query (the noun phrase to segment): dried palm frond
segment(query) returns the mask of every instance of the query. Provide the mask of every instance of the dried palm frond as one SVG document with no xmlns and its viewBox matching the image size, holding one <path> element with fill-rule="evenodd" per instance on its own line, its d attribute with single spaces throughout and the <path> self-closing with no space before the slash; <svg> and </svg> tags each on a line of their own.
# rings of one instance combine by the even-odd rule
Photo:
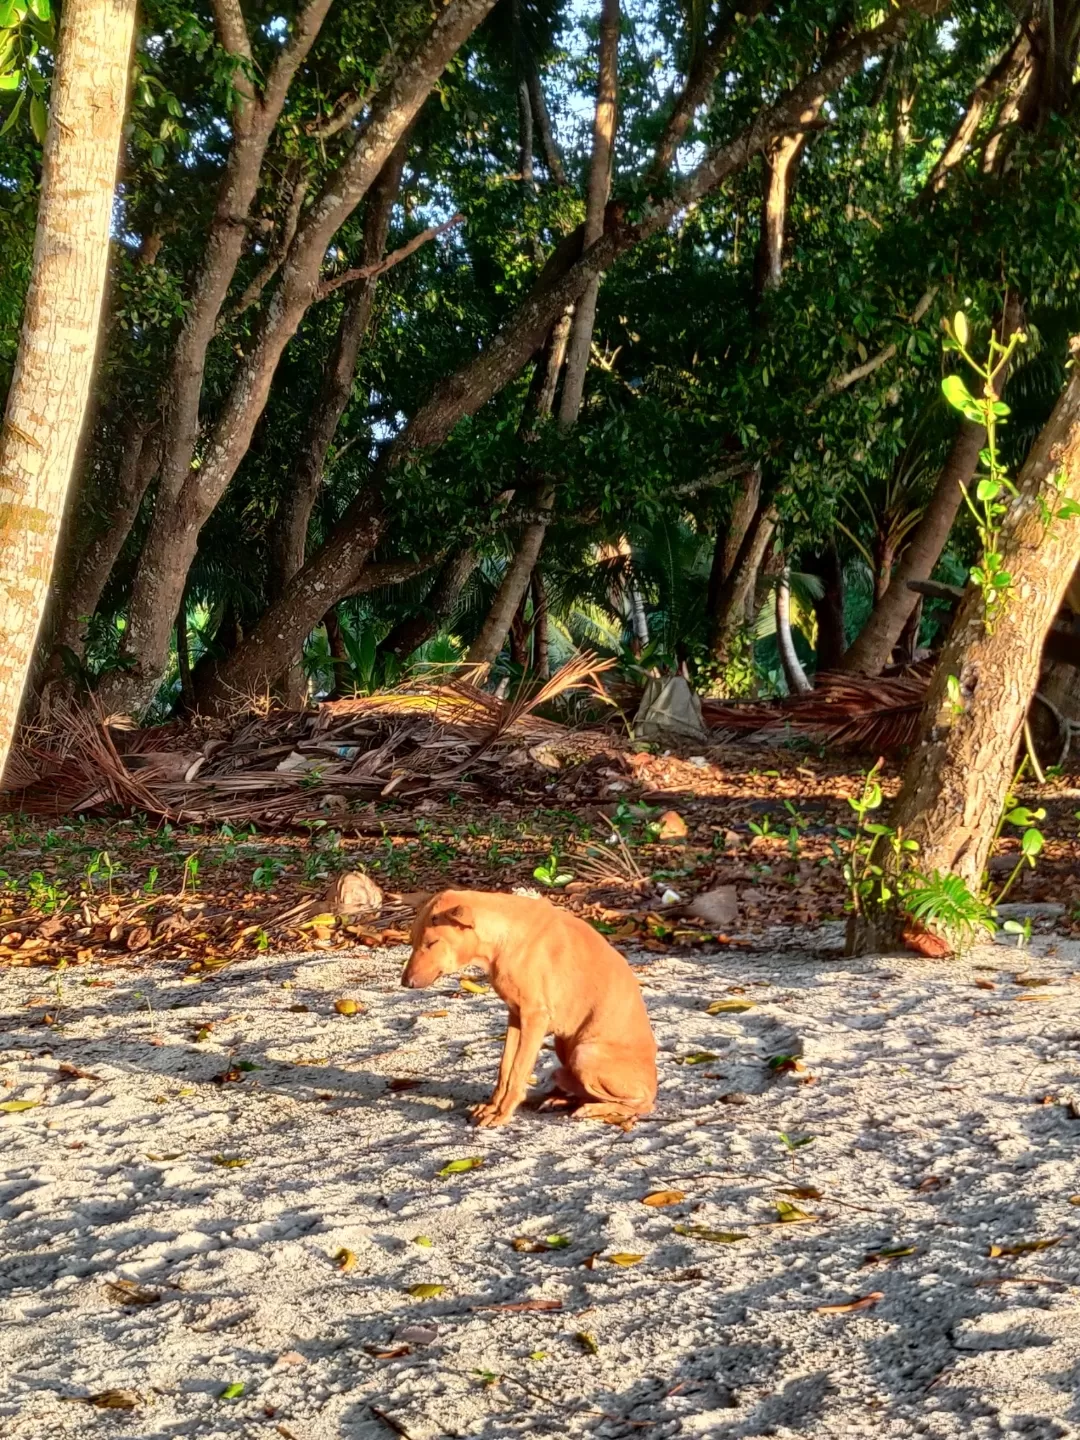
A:
<svg viewBox="0 0 1080 1440">
<path fill-rule="evenodd" d="M 929 669 L 918 665 L 903 674 L 879 677 L 864 677 L 825 672 L 816 675 L 813 691 L 805 695 L 791 695 L 770 703 L 723 704 L 712 700 L 703 702 L 703 717 L 710 729 L 768 736 L 794 732 L 822 743 L 866 749 L 884 753 L 899 749 L 914 742 L 929 683 Z"/>
<path fill-rule="evenodd" d="M 48 814 L 121 809 L 198 822 L 261 820 L 286 824 L 326 803 L 344 809 L 348 801 L 470 787 L 462 778 L 498 764 L 504 753 L 557 741 L 567 729 L 531 712 L 571 687 L 594 686 L 609 663 L 578 655 L 537 691 L 504 702 L 460 678 L 441 685 L 415 681 L 388 693 L 330 702 L 316 710 L 272 712 L 264 716 L 243 716 L 232 728 L 170 725 L 121 734 L 95 709 L 60 709 L 48 728 L 24 735 L 8 769 L 7 808 Z"/>
<path fill-rule="evenodd" d="M 600 883 L 615 881 L 641 881 L 646 877 L 623 837 L 613 832 L 610 844 L 603 847 L 590 846 L 573 857 L 575 872 L 585 879 Z"/>
</svg>

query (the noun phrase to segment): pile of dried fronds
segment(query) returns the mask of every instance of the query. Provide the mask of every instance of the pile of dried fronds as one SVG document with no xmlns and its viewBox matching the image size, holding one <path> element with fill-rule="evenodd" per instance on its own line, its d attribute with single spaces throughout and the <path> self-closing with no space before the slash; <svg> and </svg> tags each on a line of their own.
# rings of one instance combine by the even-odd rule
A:
<svg viewBox="0 0 1080 1440">
<path fill-rule="evenodd" d="M 462 680 L 441 684 L 412 682 L 390 692 L 327 703 L 312 711 L 282 711 L 243 720 L 229 734 L 215 727 L 208 740 L 197 725 L 135 730 L 85 709 L 55 714 L 48 730 L 26 736 L 9 761 L 2 800 L 7 809 L 32 814 L 102 813 L 116 808 L 190 822 L 279 824 L 348 811 L 355 801 L 476 788 L 486 769 L 571 740 L 571 731 L 534 713 L 572 687 L 601 690 L 598 678 L 613 663 L 580 654 L 539 689 L 503 701 Z M 582 735 L 573 733 L 573 748 L 581 749 Z"/>
<path fill-rule="evenodd" d="M 732 732 L 741 737 L 770 742 L 795 734 L 819 743 L 850 746 L 886 754 L 913 743 L 929 683 L 930 670 L 921 665 L 898 675 L 869 678 L 832 673 L 817 674 L 812 693 L 787 696 L 771 702 L 727 703 L 708 699 L 702 702 L 703 718 L 711 730 Z"/>
</svg>

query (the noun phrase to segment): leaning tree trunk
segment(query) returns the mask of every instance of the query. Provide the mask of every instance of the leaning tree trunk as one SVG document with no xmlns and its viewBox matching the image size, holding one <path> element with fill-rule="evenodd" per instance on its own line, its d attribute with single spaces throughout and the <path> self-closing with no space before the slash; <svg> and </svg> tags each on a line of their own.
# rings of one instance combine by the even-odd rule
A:
<svg viewBox="0 0 1080 1440">
<path fill-rule="evenodd" d="M 785 563 L 782 567 L 777 581 L 775 606 L 777 647 L 784 677 L 791 694 L 808 694 L 812 688 L 798 657 L 794 642 L 790 619 L 790 567 Z"/>
<path fill-rule="evenodd" d="M 403 662 L 418 649 L 432 639 L 453 616 L 461 596 L 478 563 L 478 556 L 475 547 L 466 544 L 449 557 L 443 566 L 419 611 L 396 624 L 381 643 L 380 650 Z"/>
<path fill-rule="evenodd" d="M 63 513 L 92 380 L 108 266 L 114 191 L 128 89 L 136 0 L 66 0 L 62 10 L 31 275 L 15 367 L 0 436 L 0 771 L 6 760 L 52 574 Z"/>
<path fill-rule="evenodd" d="M 1043 644 L 1080 558 L 1080 517 L 1044 521 L 1043 504 L 1059 509 L 1064 501 L 1080 502 L 1080 371 L 1075 371 L 1031 451 L 1018 481 L 1019 492 L 1003 522 L 998 547 L 1013 584 L 1003 612 L 988 635 L 981 592 L 970 585 L 940 657 L 922 716 L 919 738 L 907 764 L 901 790 L 889 816 L 890 826 L 919 845 L 914 861 L 920 873 L 947 872 L 960 876 L 973 891 L 979 890 L 999 817 L 1015 771 L 1023 725 L 1038 680 Z M 894 945 L 903 926 L 902 914 L 880 908 L 854 918 L 849 930 L 849 949 L 856 953 Z M 959 698 L 948 695 L 953 676 L 959 685 Z M 1073 340 L 1074 354 L 1080 354 L 1080 340 Z M 1061 491 L 1049 482 L 1057 475 Z"/>
</svg>

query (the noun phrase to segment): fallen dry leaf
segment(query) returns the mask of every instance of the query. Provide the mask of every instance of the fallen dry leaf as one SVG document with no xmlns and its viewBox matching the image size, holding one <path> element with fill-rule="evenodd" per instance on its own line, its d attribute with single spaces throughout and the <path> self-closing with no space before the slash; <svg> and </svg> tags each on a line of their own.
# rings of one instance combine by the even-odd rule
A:
<svg viewBox="0 0 1080 1440">
<path fill-rule="evenodd" d="M 894 1260 L 917 1253 L 917 1247 L 913 1245 L 903 1245 L 905 1246 L 888 1247 L 866 1254 L 862 1263 L 865 1266 L 885 1261 Z"/>
<path fill-rule="evenodd" d="M 718 1000 L 711 1003 L 707 1008 L 706 1013 L 710 1015 L 716 1015 L 726 1013 L 741 1013 L 754 1009 L 753 1003 L 748 1001 L 733 999 L 728 1000 Z"/>
<path fill-rule="evenodd" d="M 334 1001 L 334 1010 L 339 1014 L 345 1016 L 351 1016 L 360 1013 L 363 1009 L 359 1002 L 350 998 L 342 997 Z"/>
<path fill-rule="evenodd" d="M 153 1305 L 159 1303 L 162 1297 L 160 1292 L 141 1286 L 134 1282 L 126 1279 L 120 1279 L 115 1281 L 105 1282 L 104 1291 L 109 1297 L 122 1305 L 132 1307 Z"/>
<path fill-rule="evenodd" d="M 135 1390 L 116 1388 L 79 1398 L 98 1409 L 130 1411 L 136 1409 L 140 1401 L 140 1396 Z"/>
<path fill-rule="evenodd" d="M 1057 1236 L 1051 1238 L 1022 1241 L 1009 1245 L 991 1244 L 988 1251 L 989 1258 L 1013 1257 L 1045 1250 L 1054 1247 L 1063 1240 L 1065 1236 Z"/>
<path fill-rule="evenodd" d="M 442 1168 L 437 1171 L 438 1176 L 443 1177 L 470 1171 L 484 1165 L 483 1157 L 467 1157 L 449 1161 Z"/>
<path fill-rule="evenodd" d="M 655 833 L 659 840 L 685 839 L 689 833 L 687 825 L 679 813 L 674 810 L 667 810 L 659 818 Z"/>
<path fill-rule="evenodd" d="M 601 1257 L 607 1262 L 621 1267 L 626 1268 L 639 1264 L 645 1257 L 641 1254 L 622 1252 L 618 1252 L 613 1254 Z"/>
<path fill-rule="evenodd" d="M 718 1230 L 698 1225 L 686 1224 L 678 1224 L 673 1227 L 676 1234 L 712 1243 L 729 1244 L 748 1239 L 748 1235 L 744 1233 Z"/>
<path fill-rule="evenodd" d="M 444 1284 L 436 1283 L 420 1283 L 407 1287 L 407 1293 L 411 1296 L 418 1299 L 426 1299 L 435 1298 L 445 1293 L 448 1287 Z"/>
<path fill-rule="evenodd" d="M 347 1248 L 343 1247 L 334 1255 L 334 1263 L 337 1269 L 345 1273 L 347 1273 L 354 1269 L 358 1260 L 356 1254 Z"/>
<path fill-rule="evenodd" d="M 643 1197 L 641 1203 L 647 1206 L 658 1208 L 679 1203 L 686 1198 L 684 1192 L 677 1190 L 654 1191 Z"/>
<path fill-rule="evenodd" d="M 585 1331 L 580 1331 L 576 1333 L 575 1338 L 583 1350 L 588 1354 L 599 1355 L 599 1346 L 595 1337 L 591 1332 Z"/>
<path fill-rule="evenodd" d="M 815 1307 L 815 1313 L 824 1314 L 846 1314 L 865 1310 L 872 1307 L 885 1297 L 883 1292 L 872 1292 L 850 1301 L 832 1305 L 824 1305 Z"/>
</svg>

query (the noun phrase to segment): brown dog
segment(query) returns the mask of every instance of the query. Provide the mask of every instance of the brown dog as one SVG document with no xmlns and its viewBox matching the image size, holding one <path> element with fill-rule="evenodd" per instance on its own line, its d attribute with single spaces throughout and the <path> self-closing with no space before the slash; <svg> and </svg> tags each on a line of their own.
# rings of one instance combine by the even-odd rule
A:
<svg viewBox="0 0 1080 1440">
<path fill-rule="evenodd" d="M 402 985 L 420 989 L 471 964 L 481 965 L 509 1010 L 509 1023 L 496 1087 L 490 1102 L 473 1107 L 474 1122 L 484 1127 L 506 1125 L 526 1096 L 529 1077 L 546 1035 L 553 1032 L 560 1065 L 553 1078 L 559 1089 L 582 1102 L 574 1111 L 575 1117 L 626 1121 L 652 1111 L 657 1087 L 655 1041 L 637 981 L 624 958 L 589 925 L 543 900 L 488 892 L 444 891 L 428 900 L 418 915 L 411 934 L 413 952 L 402 975 Z"/>
</svg>

